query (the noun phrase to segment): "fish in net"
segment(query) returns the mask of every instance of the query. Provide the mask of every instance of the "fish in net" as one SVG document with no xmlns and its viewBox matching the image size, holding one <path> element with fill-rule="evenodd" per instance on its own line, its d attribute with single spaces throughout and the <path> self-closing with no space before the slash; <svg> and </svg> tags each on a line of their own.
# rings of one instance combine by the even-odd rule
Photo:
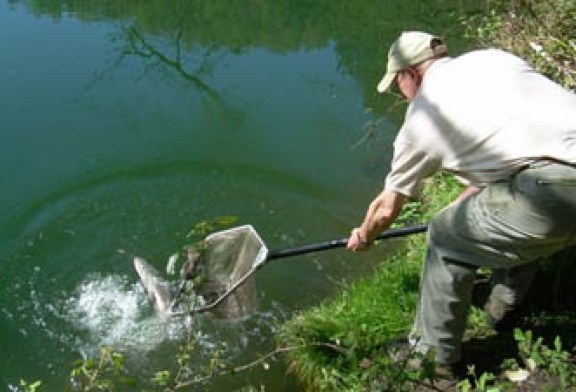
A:
<svg viewBox="0 0 576 392">
<path fill-rule="evenodd" d="M 266 259 L 268 249 L 252 226 L 246 225 L 214 233 L 196 245 L 185 248 L 186 260 L 180 269 L 180 281 L 171 282 L 161 277 L 158 271 L 145 260 L 138 257 L 134 258 L 134 266 L 149 297 L 159 314 L 163 316 L 186 313 L 191 314 L 208 312 L 214 316 L 232 319 L 244 318 L 255 312 L 257 307 L 257 294 L 254 272 Z"/>
</svg>

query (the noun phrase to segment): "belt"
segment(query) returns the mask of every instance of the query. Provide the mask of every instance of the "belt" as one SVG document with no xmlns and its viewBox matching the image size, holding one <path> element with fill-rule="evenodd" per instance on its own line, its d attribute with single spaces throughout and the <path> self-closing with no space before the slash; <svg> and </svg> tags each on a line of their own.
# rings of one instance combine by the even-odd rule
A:
<svg viewBox="0 0 576 392">
<path fill-rule="evenodd" d="M 520 171 L 530 168 L 535 168 L 544 166 L 552 164 L 557 164 L 574 168 L 576 168 L 576 163 L 569 162 L 553 158 L 547 157 L 539 159 L 531 163 L 526 165 L 519 170 Z"/>
</svg>

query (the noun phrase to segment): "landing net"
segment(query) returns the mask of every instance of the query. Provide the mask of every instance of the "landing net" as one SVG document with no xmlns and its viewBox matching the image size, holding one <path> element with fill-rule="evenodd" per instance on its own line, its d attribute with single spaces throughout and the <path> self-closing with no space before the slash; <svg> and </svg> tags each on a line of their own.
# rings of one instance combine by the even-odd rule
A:
<svg viewBox="0 0 576 392">
<path fill-rule="evenodd" d="M 195 291 L 206 300 L 206 307 L 217 303 L 213 311 L 229 318 L 242 317 L 255 311 L 257 303 L 256 286 L 254 272 L 266 259 L 268 250 L 261 238 L 251 225 L 245 225 L 212 234 L 205 239 L 205 248 L 202 253 L 203 269 L 202 273 L 203 279 Z"/>
</svg>

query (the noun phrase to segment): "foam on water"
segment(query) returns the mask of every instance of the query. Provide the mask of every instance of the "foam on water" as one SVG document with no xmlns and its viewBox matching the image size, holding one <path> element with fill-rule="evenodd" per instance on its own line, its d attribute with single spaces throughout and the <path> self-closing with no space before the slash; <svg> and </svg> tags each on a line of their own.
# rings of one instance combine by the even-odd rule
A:
<svg viewBox="0 0 576 392">
<path fill-rule="evenodd" d="M 18 309 L 0 308 L 2 314 L 12 323 L 21 325 L 21 335 L 26 338 L 41 331 L 47 339 L 41 349 L 47 352 L 59 352 L 63 355 L 45 364 L 47 374 L 56 379 L 61 378 L 77 357 L 96 359 L 102 347 L 108 347 L 123 354 L 128 372 L 144 384 L 155 371 L 174 366 L 179 346 L 189 340 L 194 342 L 193 354 L 190 359 L 190 367 L 200 374 L 205 371 L 207 365 L 216 354 L 230 362 L 245 363 L 254 360 L 254 353 L 268 351 L 273 348 L 269 341 L 281 321 L 286 318 L 282 306 L 275 303 L 267 304 L 265 312 L 258 312 L 242 320 L 229 320 L 216 318 L 208 314 L 190 316 L 159 317 L 138 279 L 134 276 L 110 274 L 91 273 L 70 289 L 63 288 L 57 279 L 46 279 L 43 270 L 36 266 L 26 281 L 14 282 L 11 293 L 20 299 Z M 16 381 L 10 379 L 9 390 L 19 391 Z M 44 353 L 33 352 L 30 362 Z"/>
<path fill-rule="evenodd" d="M 63 317 L 77 329 L 86 333 L 86 341 L 82 344 L 85 350 L 90 351 L 95 347 L 110 346 L 118 350 L 143 351 L 149 351 L 154 349 L 164 341 L 181 338 L 184 331 L 184 325 L 176 320 L 165 320 L 158 317 L 153 310 L 142 287 L 139 283 L 130 283 L 127 278 L 117 275 L 103 276 L 96 274 L 88 277 L 77 289 L 74 295 L 65 301 Z"/>
</svg>

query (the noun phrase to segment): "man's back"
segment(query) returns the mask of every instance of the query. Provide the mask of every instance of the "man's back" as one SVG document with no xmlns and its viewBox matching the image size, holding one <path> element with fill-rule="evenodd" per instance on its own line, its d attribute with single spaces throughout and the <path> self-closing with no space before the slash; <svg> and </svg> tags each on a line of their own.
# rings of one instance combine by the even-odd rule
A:
<svg viewBox="0 0 576 392">
<path fill-rule="evenodd" d="M 471 52 L 453 59 L 440 59 L 428 69 L 419 92 L 408 108 L 405 123 L 398 137 L 398 143 L 406 142 L 413 148 L 425 150 L 441 167 L 455 172 L 476 183 L 481 183 L 499 180 L 532 160 L 547 156 L 576 163 L 576 96 L 536 72 L 521 59 L 500 50 L 489 49 Z"/>
</svg>

